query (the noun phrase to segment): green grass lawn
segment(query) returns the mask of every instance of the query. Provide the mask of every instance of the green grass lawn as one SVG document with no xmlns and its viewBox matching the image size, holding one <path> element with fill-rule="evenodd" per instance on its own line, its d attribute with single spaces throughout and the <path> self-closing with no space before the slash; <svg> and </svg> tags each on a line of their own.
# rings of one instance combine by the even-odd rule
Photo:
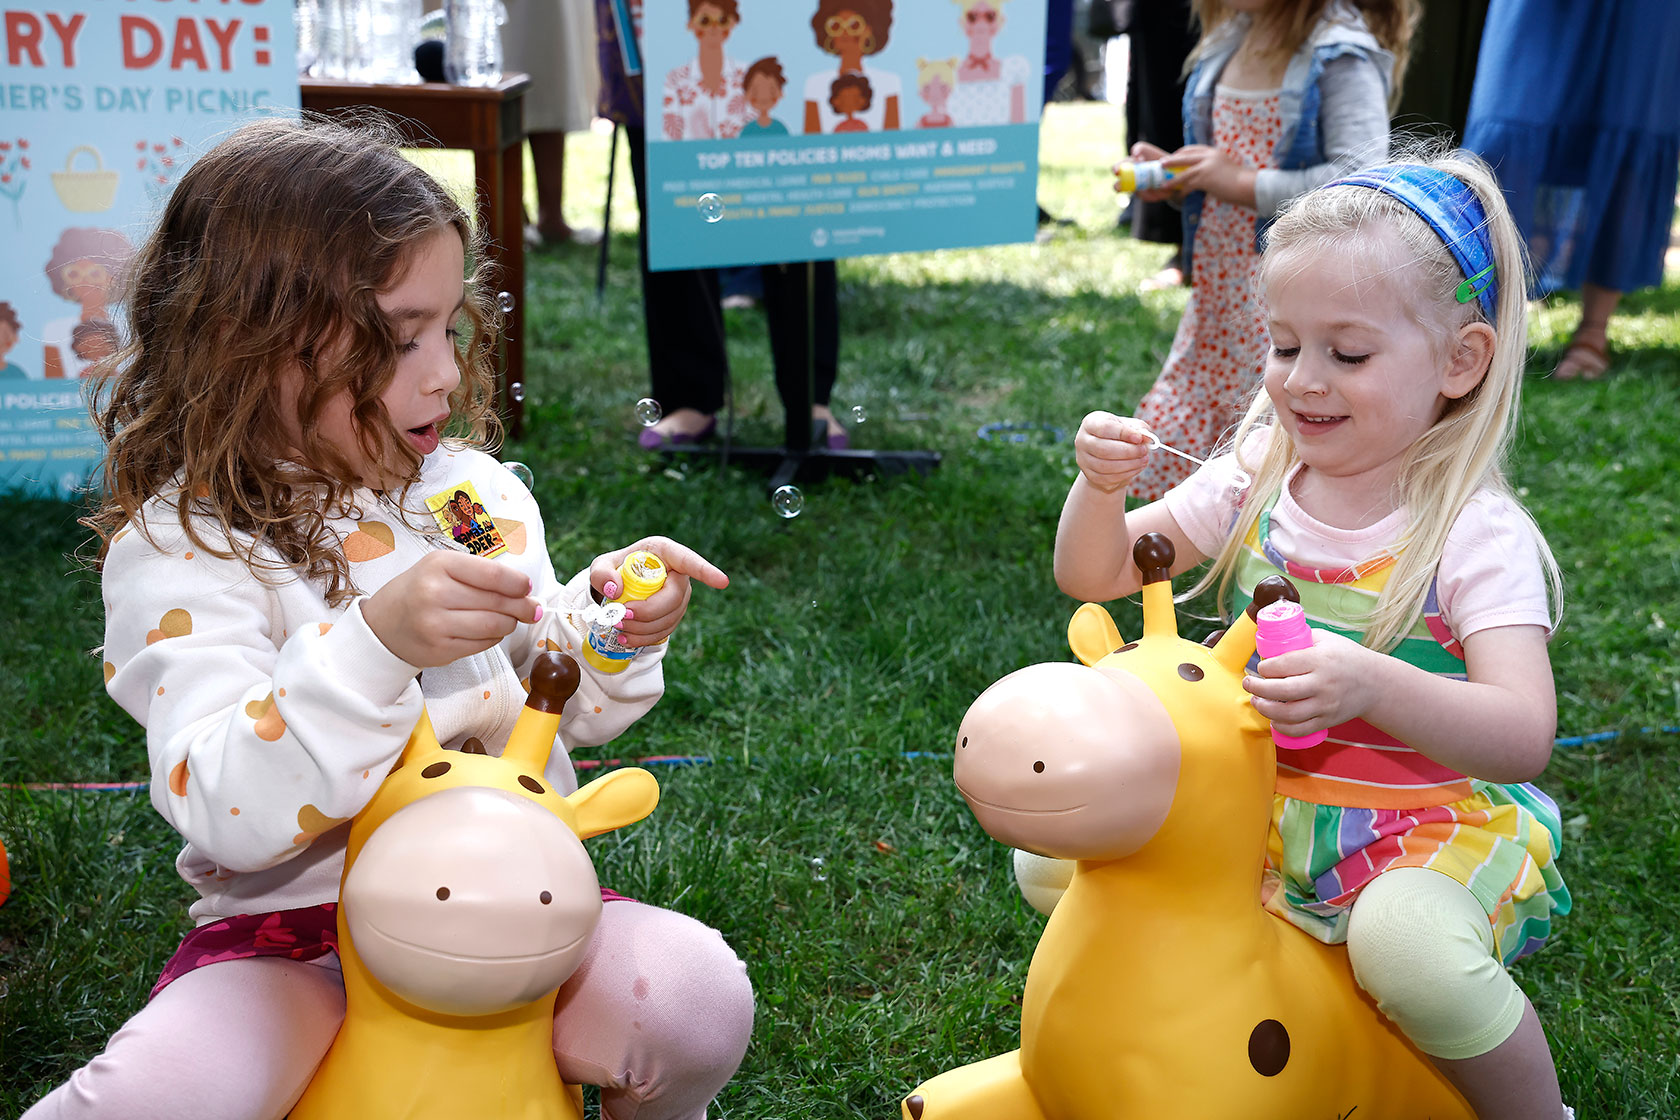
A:
<svg viewBox="0 0 1680 1120">
<path fill-rule="evenodd" d="M 1068 658 L 1062 632 L 1075 604 L 1055 589 L 1049 568 L 1055 521 L 1074 468 L 1069 438 L 1090 408 L 1129 411 L 1160 368 L 1185 294 L 1136 292 L 1166 253 L 1116 235 L 1106 168 L 1118 154 L 1122 123 L 1110 105 L 1053 105 L 1046 118 L 1041 200 L 1078 223 L 1044 244 L 855 260 L 840 264 L 843 355 L 835 411 L 853 422 L 854 446 L 941 451 L 945 461 L 931 476 L 807 485 L 798 518 L 777 517 L 759 474 L 651 459 L 635 447 L 634 403 L 647 392 L 628 169 L 621 165 L 606 299 L 596 303 L 592 250 L 548 250 L 529 258 L 527 436 L 502 454 L 532 465 L 557 565 L 567 572 L 644 532 L 664 532 L 697 547 L 732 574 L 728 592 L 699 590 L 667 664 L 667 696 L 607 753 L 709 755 L 712 765 L 659 770 L 665 798 L 649 821 L 591 842 L 604 883 L 717 925 L 749 965 L 760 1007 L 752 1048 L 714 1114 L 726 1117 L 888 1117 L 919 1079 L 1017 1045 L 1019 997 L 1041 920 L 1017 898 L 1004 849 L 979 829 L 951 784 L 948 754 L 961 713 L 990 682 L 1029 662 Z M 1561 298 L 1536 315 L 1525 418 L 1513 472 L 1567 574 L 1567 614 L 1553 646 L 1561 735 L 1618 734 L 1558 751 L 1541 784 L 1561 802 L 1568 830 L 1562 865 L 1577 902 L 1548 947 L 1516 968 L 1552 1037 L 1566 1095 L 1584 1120 L 1680 1115 L 1680 740 L 1675 628 L 1680 626 L 1680 554 L 1673 473 L 1680 465 L 1680 279 L 1630 297 L 1612 332 L 1616 375 L 1597 384 L 1546 380 L 1579 306 Z M 16 893 L 0 911 L 0 1116 L 11 1116 L 93 1054 L 136 1007 L 184 930 L 188 890 L 172 872 L 177 840 L 140 793 L 0 791 L 0 837 L 10 850 Z M 65 557 L 83 543 L 70 506 L 7 498 L 0 541 L 0 774 L 5 782 L 134 781 L 147 777 L 142 734 L 101 689 L 99 581 Z M 781 428 L 761 313 L 728 315 L 741 440 L 773 443 Z M 599 225 L 606 139 L 584 134 L 570 146 L 568 220 Z M 1050 426 L 1069 437 L 983 442 L 975 430 L 991 421 Z M 1140 629 L 1135 602 L 1112 605 L 1124 633 Z M 427 162 L 460 182 L 465 162 L 434 154 Z"/>
</svg>

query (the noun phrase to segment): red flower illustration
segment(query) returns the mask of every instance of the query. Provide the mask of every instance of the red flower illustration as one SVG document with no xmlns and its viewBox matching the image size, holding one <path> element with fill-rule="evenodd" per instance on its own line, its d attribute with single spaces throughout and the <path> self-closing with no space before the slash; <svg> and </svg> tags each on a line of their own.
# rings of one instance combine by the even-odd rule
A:
<svg viewBox="0 0 1680 1120">
<path fill-rule="evenodd" d="M 146 142 L 142 140 L 136 143 L 136 149 L 143 152 L 146 148 Z"/>
<path fill-rule="evenodd" d="M 18 147 L 21 149 L 27 150 L 29 146 L 27 139 L 20 138 L 17 142 Z"/>
</svg>

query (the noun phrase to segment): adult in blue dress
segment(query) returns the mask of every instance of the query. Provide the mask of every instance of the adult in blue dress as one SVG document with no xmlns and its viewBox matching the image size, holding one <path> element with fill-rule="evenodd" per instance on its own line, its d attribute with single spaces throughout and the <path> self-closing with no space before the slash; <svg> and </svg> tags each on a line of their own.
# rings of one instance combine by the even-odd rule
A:
<svg viewBox="0 0 1680 1120">
<path fill-rule="evenodd" d="M 1464 142 L 1494 166 L 1528 242 L 1539 290 L 1580 289 L 1583 316 L 1553 374 L 1558 379 L 1599 378 L 1608 370 L 1607 326 L 1623 292 L 1660 283 L 1680 171 L 1680 5 L 1671 0 L 1607 0 L 1589 5 L 1566 0 L 1492 0 L 1484 32 Z"/>
</svg>

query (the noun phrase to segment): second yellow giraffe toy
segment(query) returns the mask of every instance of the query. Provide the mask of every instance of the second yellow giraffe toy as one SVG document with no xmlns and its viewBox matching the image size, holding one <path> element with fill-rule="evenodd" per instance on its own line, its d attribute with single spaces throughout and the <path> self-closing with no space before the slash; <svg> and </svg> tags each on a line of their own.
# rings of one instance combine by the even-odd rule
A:
<svg viewBox="0 0 1680 1120">
<path fill-rule="evenodd" d="M 1274 742 L 1240 682 L 1256 643 L 1253 615 L 1240 616 L 1212 649 L 1178 637 L 1168 575 L 1174 554 L 1167 538 L 1150 533 L 1133 550 L 1143 578 L 1144 635 L 1125 644 L 1105 610 L 1086 603 L 1069 624 L 1070 643 L 1082 662 L 1032 665 L 995 683 L 973 704 L 959 728 L 955 781 L 985 831 L 1008 845 L 1078 862 L 1070 884 L 1051 915 L 1030 965 L 1022 1004 L 1021 1049 L 942 1074 L 915 1089 L 900 1105 L 904 1120 L 1438 1120 L 1474 1120 L 1467 1103 L 1382 1015 L 1354 981 L 1344 947 L 1324 945 L 1262 908 L 1260 893 L 1275 775 Z M 1254 610 L 1293 590 L 1280 576 L 1268 597 L 1258 588 Z"/>
<path fill-rule="evenodd" d="M 593 864 L 580 841 L 642 819 L 658 804 L 658 784 L 645 769 L 615 770 L 563 798 L 543 776 L 565 703 L 579 686 L 578 670 L 571 658 L 550 653 L 538 658 L 525 707 L 501 756 L 443 750 L 424 714 L 395 768 L 350 827 L 337 930 L 348 1005 L 343 1026 L 292 1116 L 292 1120 L 513 1120 L 582 1120 L 581 1094 L 558 1077 L 551 1042 L 556 991 L 579 964 L 603 905 Z"/>
</svg>

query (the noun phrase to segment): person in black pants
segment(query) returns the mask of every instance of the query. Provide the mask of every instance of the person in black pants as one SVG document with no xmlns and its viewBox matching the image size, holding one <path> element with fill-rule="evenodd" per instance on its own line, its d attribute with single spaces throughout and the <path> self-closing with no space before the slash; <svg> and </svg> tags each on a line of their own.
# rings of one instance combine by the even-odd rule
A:
<svg viewBox="0 0 1680 1120">
<path fill-rule="evenodd" d="M 662 408 L 662 420 L 640 432 L 640 444 L 650 450 L 705 439 L 714 433 L 729 373 L 717 270 L 713 269 L 649 271 L 648 262 L 645 133 L 641 76 L 626 76 L 610 0 L 597 0 L 602 115 L 625 125 L 639 210 L 638 242 L 652 397 Z M 784 406 L 786 430 L 801 450 L 815 419 L 826 423 L 825 443 L 831 450 L 849 446 L 849 437 L 829 408 L 838 368 L 839 328 L 837 272 L 833 261 L 766 265 L 762 267 L 765 310 L 777 387 Z M 813 317 L 815 330 L 814 360 L 809 341 Z"/>
<path fill-rule="evenodd" d="M 1130 36 L 1126 109 L 1127 147 L 1146 141 L 1171 153 L 1183 145 L 1182 104 L 1185 61 L 1199 37 L 1193 22 L 1189 0 L 1154 0 L 1127 5 L 1128 25 L 1120 29 Z M 1179 211 L 1167 202 L 1144 202 L 1133 198 L 1122 218 L 1135 239 L 1171 245 L 1175 251 L 1160 271 L 1144 283 L 1146 288 L 1169 286 L 1185 282 L 1181 261 L 1182 231 Z"/>
</svg>

